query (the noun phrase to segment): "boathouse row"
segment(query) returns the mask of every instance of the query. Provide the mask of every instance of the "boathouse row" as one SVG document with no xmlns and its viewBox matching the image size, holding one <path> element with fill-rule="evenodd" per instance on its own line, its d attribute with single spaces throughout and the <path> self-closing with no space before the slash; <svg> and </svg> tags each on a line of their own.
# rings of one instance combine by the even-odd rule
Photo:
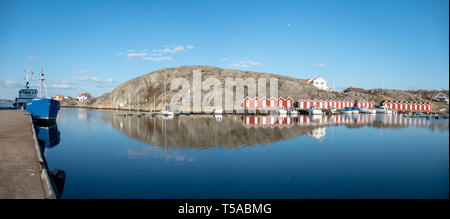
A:
<svg viewBox="0 0 450 219">
<path fill-rule="evenodd" d="M 282 97 L 276 98 L 275 97 L 269 98 L 264 97 L 260 98 L 256 97 L 252 98 L 250 97 L 246 97 L 243 102 L 244 109 L 261 109 L 261 110 L 281 107 L 285 108 L 289 108 L 294 107 L 298 109 L 307 109 L 313 106 L 316 106 L 322 109 L 328 109 L 332 107 L 338 108 L 351 107 L 356 106 L 360 108 L 364 107 L 371 108 L 375 108 L 375 102 L 371 101 L 363 101 L 341 100 L 303 100 L 303 99 L 296 101 L 289 97 L 285 98 Z"/>
<path fill-rule="evenodd" d="M 416 102 L 396 101 L 383 101 L 379 104 L 382 106 L 386 106 L 389 109 L 393 110 L 408 111 L 431 111 L 432 109 L 432 104 L 430 103 Z"/>
</svg>

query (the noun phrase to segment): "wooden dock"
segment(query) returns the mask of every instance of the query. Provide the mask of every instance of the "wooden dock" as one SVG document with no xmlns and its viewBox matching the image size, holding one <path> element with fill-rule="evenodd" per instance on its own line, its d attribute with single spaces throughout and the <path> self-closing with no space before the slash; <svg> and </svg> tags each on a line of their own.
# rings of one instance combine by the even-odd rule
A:
<svg viewBox="0 0 450 219">
<path fill-rule="evenodd" d="M 45 179 L 42 178 L 42 171 L 38 162 L 40 154 L 36 152 L 36 143 L 30 115 L 25 112 L 18 110 L 0 110 L 0 199 L 43 199 L 49 197 L 47 192 Z"/>
</svg>

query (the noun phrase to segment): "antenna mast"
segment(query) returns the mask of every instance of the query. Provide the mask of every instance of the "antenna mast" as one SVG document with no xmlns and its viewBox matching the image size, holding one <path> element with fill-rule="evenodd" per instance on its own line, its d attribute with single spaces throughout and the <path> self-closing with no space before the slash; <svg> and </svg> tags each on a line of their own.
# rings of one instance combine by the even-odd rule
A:
<svg viewBox="0 0 450 219">
<path fill-rule="evenodd" d="M 26 80 L 25 88 L 27 88 L 28 90 L 29 86 L 29 82 L 30 84 L 29 79 L 29 70 L 27 69 L 24 71 L 26 72 L 26 76 L 25 80 Z"/>
<path fill-rule="evenodd" d="M 44 98 L 43 92 L 44 84 L 43 85 L 44 79 L 44 75 L 43 68 L 41 68 L 40 71 L 40 76 L 39 80 L 40 80 L 39 97 L 42 98 Z"/>
</svg>

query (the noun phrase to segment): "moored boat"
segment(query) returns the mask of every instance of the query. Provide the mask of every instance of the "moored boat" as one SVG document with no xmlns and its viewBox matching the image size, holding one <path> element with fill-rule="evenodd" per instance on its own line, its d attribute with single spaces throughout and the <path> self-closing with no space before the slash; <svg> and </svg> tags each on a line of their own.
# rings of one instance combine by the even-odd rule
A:
<svg viewBox="0 0 450 219">
<path fill-rule="evenodd" d="M 352 110 L 351 107 L 343 107 L 345 108 L 340 111 L 344 114 L 352 114 Z"/>
<path fill-rule="evenodd" d="M 40 87 L 38 93 L 38 98 L 35 98 L 30 101 L 26 103 L 25 110 L 31 114 L 31 115 L 34 119 L 45 120 L 55 120 L 57 117 L 58 113 L 60 109 L 60 105 L 59 101 L 46 97 L 47 96 L 43 94 L 44 79 L 44 75 L 43 70 L 41 67 L 40 76 Z"/>
<path fill-rule="evenodd" d="M 317 106 L 313 106 L 311 107 L 307 110 L 310 115 L 320 115 L 322 114 L 322 110 Z"/>
<path fill-rule="evenodd" d="M 387 108 L 389 107 L 385 106 L 381 106 L 378 108 L 376 108 L 376 113 L 383 114 L 392 114 L 392 111 Z"/>
<path fill-rule="evenodd" d="M 295 110 L 295 108 L 291 108 L 288 112 L 289 116 L 298 116 L 298 111 Z"/>
<path fill-rule="evenodd" d="M 223 115 L 224 113 L 224 111 L 221 106 L 217 106 L 215 110 L 214 111 L 214 115 Z"/>
<path fill-rule="evenodd" d="M 359 108 L 357 107 L 351 107 L 351 113 L 354 114 L 359 114 Z"/>
<path fill-rule="evenodd" d="M 168 117 L 172 117 L 176 114 L 175 113 L 169 106 L 165 106 L 165 109 L 160 112 L 161 115 Z"/>
<path fill-rule="evenodd" d="M 332 115 L 333 114 L 337 113 L 337 108 L 335 107 L 330 107 L 329 111 Z"/>
<path fill-rule="evenodd" d="M 274 114 L 280 116 L 286 116 L 288 112 L 283 107 L 279 107 L 279 108 L 272 111 L 271 110 L 271 114 Z"/>
<path fill-rule="evenodd" d="M 360 108 L 360 112 L 366 114 L 376 114 L 376 110 L 374 109 L 372 109 L 364 107 L 362 108 Z"/>
</svg>

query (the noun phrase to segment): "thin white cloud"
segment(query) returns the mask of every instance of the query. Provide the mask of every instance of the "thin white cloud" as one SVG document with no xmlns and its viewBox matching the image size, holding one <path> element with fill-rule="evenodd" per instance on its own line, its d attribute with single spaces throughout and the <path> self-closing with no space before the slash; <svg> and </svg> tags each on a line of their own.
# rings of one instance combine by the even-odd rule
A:
<svg viewBox="0 0 450 219">
<path fill-rule="evenodd" d="M 186 51 L 183 46 L 177 46 L 172 50 L 176 52 L 177 52 L 181 51 L 186 52 Z"/>
<path fill-rule="evenodd" d="M 14 81 L 7 80 L 5 81 L 0 81 L 0 87 L 12 88 L 16 88 L 21 87 L 23 83 L 18 82 Z"/>
<path fill-rule="evenodd" d="M 223 58 L 219 61 L 224 62 L 225 62 L 229 60 L 228 58 Z"/>
<path fill-rule="evenodd" d="M 320 68 L 325 66 L 325 64 L 314 64 L 313 67 L 317 67 Z"/>
<path fill-rule="evenodd" d="M 236 63 L 232 63 L 234 64 L 229 65 L 230 67 L 247 68 L 250 66 L 256 66 L 260 65 L 260 63 L 255 61 L 249 60 L 247 61 L 239 61 Z M 222 59 L 221 61 L 228 61 L 228 59 L 224 58 L 226 59 Z"/>
<path fill-rule="evenodd" d="M 109 78 L 105 80 L 100 79 L 96 77 L 86 76 L 79 76 L 74 78 L 81 81 L 85 81 L 97 83 L 113 83 L 114 81 L 110 78 Z"/>
<path fill-rule="evenodd" d="M 154 61 L 173 60 L 173 58 L 172 57 L 164 56 L 161 55 L 165 54 L 176 54 L 182 52 L 187 52 L 187 49 L 194 49 L 195 47 L 191 45 L 187 45 L 185 46 L 173 44 L 170 46 L 165 44 L 163 49 L 156 49 L 148 50 L 150 49 L 140 50 L 142 51 L 137 53 L 135 49 L 129 49 L 127 55 L 128 59 L 136 58 L 140 58 L 143 60 Z M 119 51 L 118 55 L 120 56 L 124 55 L 124 53 Z M 147 52 L 151 51 L 151 53 Z"/>
<path fill-rule="evenodd" d="M 147 53 L 143 52 L 139 53 L 129 53 L 127 54 L 128 58 L 137 57 L 143 57 L 149 55 Z"/>
<path fill-rule="evenodd" d="M 245 64 L 239 63 L 235 63 L 230 65 L 232 67 L 245 68 L 249 67 Z"/>
<path fill-rule="evenodd" d="M 259 64 L 261 63 L 254 61 L 250 60 L 249 59 L 247 63 L 250 65 L 255 66 L 261 65 Z"/>
<path fill-rule="evenodd" d="M 26 58 L 30 61 L 37 61 L 41 59 L 37 56 L 29 56 Z"/>
<path fill-rule="evenodd" d="M 60 81 L 49 81 L 49 83 L 47 83 L 47 87 L 51 89 L 72 89 L 77 88 L 76 84 L 71 81 L 66 80 L 62 80 Z"/>
<path fill-rule="evenodd" d="M 173 58 L 171 57 L 146 57 L 142 58 L 143 60 L 152 61 L 158 61 L 173 60 Z"/>
<path fill-rule="evenodd" d="M 175 54 L 176 52 L 174 50 L 167 48 L 163 50 L 164 53 L 168 53 Z"/>
</svg>

